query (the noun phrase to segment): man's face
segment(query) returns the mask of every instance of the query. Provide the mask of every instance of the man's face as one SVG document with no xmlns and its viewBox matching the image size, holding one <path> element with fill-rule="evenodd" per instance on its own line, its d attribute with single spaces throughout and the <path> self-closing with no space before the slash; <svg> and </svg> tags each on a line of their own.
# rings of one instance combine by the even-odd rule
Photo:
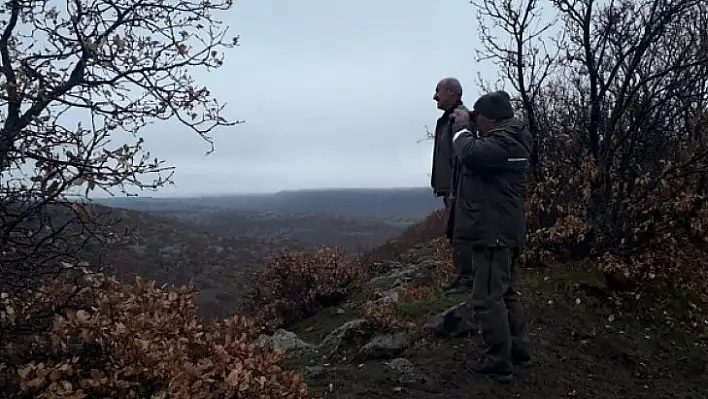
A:
<svg viewBox="0 0 708 399">
<path fill-rule="evenodd" d="M 475 122 L 480 134 L 485 135 L 491 130 L 495 122 L 495 121 L 487 117 L 476 112 L 474 112 L 475 118 Z"/>
<path fill-rule="evenodd" d="M 457 99 L 453 91 L 448 88 L 444 85 L 440 83 L 436 86 L 435 93 L 433 98 L 436 102 L 437 108 L 444 111 L 449 110 L 455 103 Z"/>
</svg>

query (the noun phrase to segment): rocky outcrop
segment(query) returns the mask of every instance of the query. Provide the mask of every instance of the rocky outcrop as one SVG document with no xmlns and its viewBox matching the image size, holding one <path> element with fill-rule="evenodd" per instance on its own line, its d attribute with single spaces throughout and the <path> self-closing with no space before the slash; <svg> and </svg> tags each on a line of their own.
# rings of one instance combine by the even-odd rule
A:
<svg viewBox="0 0 708 399">
<path fill-rule="evenodd" d="M 356 355 L 355 359 L 360 360 L 390 359 L 397 356 L 409 346 L 410 340 L 408 334 L 401 332 L 395 332 L 397 333 L 385 334 L 376 336 L 361 348 Z"/>
<path fill-rule="evenodd" d="M 471 309 L 462 302 L 435 315 L 429 318 L 424 325 L 423 328 L 438 336 L 445 337 L 457 337 L 478 332 L 478 326 L 474 319 Z"/>
<path fill-rule="evenodd" d="M 393 381 L 400 385 L 416 385 L 420 384 L 429 385 L 432 383 L 432 378 L 419 370 L 411 361 L 405 358 L 396 358 L 386 363 L 387 368 L 393 375 Z"/>
<path fill-rule="evenodd" d="M 317 348 L 317 345 L 308 343 L 299 338 L 297 334 L 283 329 L 278 329 L 272 336 L 262 335 L 259 338 L 256 342 L 257 345 L 268 347 L 272 349 L 283 351 L 298 350 L 308 350 Z"/>
<path fill-rule="evenodd" d="M 325 337 L 320 345 L 320 349 L 326 351 L 325 357 L 328 357 L 337 352 L 337 351 L 343 343 L 357 336 L 365 334 L 366 332 L 367 321 L 363 319 L 355 319 L 347 322 L 334 330 Z"/>
</svg>

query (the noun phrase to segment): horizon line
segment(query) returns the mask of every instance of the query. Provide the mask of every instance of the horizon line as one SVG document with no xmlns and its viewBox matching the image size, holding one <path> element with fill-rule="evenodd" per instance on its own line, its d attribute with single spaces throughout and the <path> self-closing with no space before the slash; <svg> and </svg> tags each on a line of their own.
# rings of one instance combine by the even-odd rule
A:
<svg viewBox="0 0 708 399">
<path fill-rule="evenodd" d="M 401 190 L 424 189 L 429 189 L 429 187 L 423 186 L 411 186 L 385 187 L 353 186 L 346 186 L 338 187 L 333 187 L 304 188 L 290 189 L 286 189 L 274 191 L 244 192 L 235 192 L 213 193 L 201 194 L 195 193 L 185 194 L 155 195 L 131 195 L 117 194 L 113 196 L 106 195 L 96 196 L 90 196 L 91 199 L 133 198 L 141 198 L 145 199 L 152 198 L 168 199 L 177 198 L 203 198 L 212 197 L 235 196 L 248 196 L 271 195 L 275 195 L 283 193 L 308 192 L 325 191 L 348 191 L 352 190 L 367 191 L 390 191 Z M 148 191 L 146 194 L 150 194 Z"/>
</svg>

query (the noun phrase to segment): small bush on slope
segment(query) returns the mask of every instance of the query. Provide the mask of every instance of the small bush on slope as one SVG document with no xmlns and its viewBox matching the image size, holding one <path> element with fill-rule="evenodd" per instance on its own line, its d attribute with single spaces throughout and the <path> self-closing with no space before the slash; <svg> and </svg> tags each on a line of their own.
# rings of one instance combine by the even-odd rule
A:
<svg viewBox="0 0 708 399">
<path fill-rule="evenodd" d="M 154 398 L 306 398 L 307 388 L 298 375 L 282 370 L 279 365 L 283 354 L 252 344 L 258 330 L 253 322 L 236 316 L 221 322 L 207 325 L 197 317 L 193 291 L 188 287 L 166 290 L 156 287 L 154 283 L 137 279 L 135 284 L 122 284 L 111 278 L 93 278 L 89 287 L 74 295 L 71 309 L 55 316 L 53 325 L 49 331 L 38 331 L 22 340 L 3 341 L 0 346 L 3 361 L 0 365 L 0 393 L 21 393 L 23 397 L 42 398 L 83 398 L 87 397 Z M 10 328 L 18 318 L 31 317 L 34 309 L 43 309 L 45 304 L 72 291 L 73 287 L 68 282 L 55 280 L 46 284 L 41 292 L 31 298 L 13 298 L 3 294 L 0 306 L 0 329 Z"/>
<path fill-rule="evenodd" d="M 363 304 L 363 318 L 367 321 L 369 328 L 379 331 L 393 329 L 399 326 L 398 313 L 399 309 L 397 301 L 380 301 L 369 300 Z"/>
<path fill-rule="evenodd" d="M 336 249 L 321 249 L 312 251 L 280 251 L 272 260 L 261 274 L 256 277 L 255 287 L 246 306 L 246 313 L 257 315 L 269 331 L 282 326 L 288 325 L 296 321 L 314 314 L 325 307 L 334 305 L 344 299 L 361 275 L 362 270 L 358 263 L 345 261 L 342 252 Z"/>
</svg>

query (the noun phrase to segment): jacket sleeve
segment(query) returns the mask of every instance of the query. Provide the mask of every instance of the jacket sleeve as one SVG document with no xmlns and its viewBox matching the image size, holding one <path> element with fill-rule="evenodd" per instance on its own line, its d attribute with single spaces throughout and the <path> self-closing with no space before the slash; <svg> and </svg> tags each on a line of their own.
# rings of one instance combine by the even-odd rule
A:
<svg viewBox="0 0 708 399">
<path fill-rule="evenodd" d="M 453 148 L 456 155 L 466 168 L 475 171 L 508 169 L 516 162 L 528 162 L 526 151 L 519 151 L 520 145 L 516 145 L 510 137 L 504 132 L 496 132 L 491 135 L 477 138 L 472 132 L 467 129 L 462 129 L 456 133 L 453 139 Z"/>
</svg>

